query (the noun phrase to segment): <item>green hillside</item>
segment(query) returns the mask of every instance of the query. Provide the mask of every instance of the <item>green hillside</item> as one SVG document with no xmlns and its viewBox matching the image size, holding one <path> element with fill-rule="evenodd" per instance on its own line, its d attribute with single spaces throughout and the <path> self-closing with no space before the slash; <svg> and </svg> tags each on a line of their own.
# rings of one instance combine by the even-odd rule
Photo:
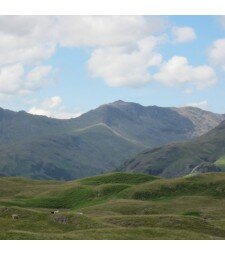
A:
<svg viewBox="0 0 225 255">
<path fill-rule="evenodd" d="M 53 181 L 38 181 L 20 178 L 4 177 L 0 178 L 0 239 L 225 239 L 225 217 L 224 213 L 225 205 L 225 173 L 211 173 L 194 175 L 175 179 L 164 179 L 143 174 L 119 173 L 112 173 L 94 177 L 65 182 Z M 12 219 L 12 214 L 17 214 L 20 219 Z M 56 210 L 60 212 L 52 214 L 50 213 Z"/>
<path fill-rule="evenodd" d="M 220 157 L 217 161 L 216 159 L 215 165 L 221 169 L 221 170 L 225 171 L 225 156 Z"/>
<path fill-rule="evenodd" d="M 225 169 L 224 165 L 225 147 L 225 122 L 223 122 L 214 129 L 210 131 L 206 134 L 187 142 L 174 143 L 153 149 L 146 150 L 139 154 L 129 159 L 121 166 L 121 170 L 125 171 L 134 172 L 140 172 L 147 173 L 155 175 L 160 175 L 166 177 L 174 177 L 183 176 L 192 173 L 217 172 L 224 171 Z"/>
<path fill-rule="evenodd" d="M 118 164 L 123 162 L 124 157 L 129 157 L 142 148 L 143 148 L 117 136 L 110 130 L 104 126 L 98 125 L 89 130 L 75 131 L 66 134 L 64 133 L 45 137 L 41 137 L 37 140 L 21 143 L 16 143 L 8 147 L 0 148 L 0 174 L 14 176 L 25 176 L 38 179 L 49 179 L 68 180 L 82 177 L 95 175 L 108 170 L 115 168 Z"/>
</svg>

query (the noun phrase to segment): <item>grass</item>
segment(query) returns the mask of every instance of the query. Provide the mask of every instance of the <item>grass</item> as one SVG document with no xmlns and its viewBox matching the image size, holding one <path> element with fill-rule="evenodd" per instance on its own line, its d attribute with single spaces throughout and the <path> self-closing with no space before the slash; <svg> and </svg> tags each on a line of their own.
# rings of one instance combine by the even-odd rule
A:
<svg viewBox="0 0 225 255">
<path fill-rule="evenodd" d="M 225 171 L 225 156 L 223 156 L 219 158 L 214 164 L 220 168 L 221 170 Z"/>
<path fill-rule="evenodd" d="M 200 217 L 201 216 L 201 212 L 197 211 L 188 211 L 184 213 L 184 215 L 189 216 Z"/>
<path fill-rule="evenodd" d="M 111 174 L 107 174 L 94 177 L 90 178 L 86 178 L 80 181 L 82 184 L 91 185 L 99 185 L 109 183 L 114 183 L 133 184 L 137 184 L 146 182 L 151 181 L 157 179 L 157 177 L 148 175 L 146 174 L 140 174 L 122 173 L 109 173 Z"/>
<path fill-rule="evenodd" d="M 43 181 L 37 181 L 19 178 L 0 178 L 0 239 L 225 239 L 225 199 L 225 173 L 211 173 L 167 180 L 157 178 L 142 174 L 111 173 L 100 176 L 67 182 Z M 11 214 L 19 214 L 19 220 L 13 220 Z M 50 214 L 51 210 L 59 210 L 58 214 Z M 66 220 L 65 225 L 59 220 L 63 216 Z"/>
</svg>

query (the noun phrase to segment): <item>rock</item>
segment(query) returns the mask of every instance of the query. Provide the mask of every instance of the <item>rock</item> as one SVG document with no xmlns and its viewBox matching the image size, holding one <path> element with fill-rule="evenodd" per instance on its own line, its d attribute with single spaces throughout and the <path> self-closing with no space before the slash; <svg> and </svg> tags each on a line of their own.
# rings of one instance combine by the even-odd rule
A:
<svg viewBox="0 0 225 255">
<path fill-rule="evenodd" d="M 54 217 L 54 221 L 61 224 L 67 224 L 69 220 L 68 217 L 67 217 L 63 215 L 59 215 L 61 216 Z"/>
</svg>

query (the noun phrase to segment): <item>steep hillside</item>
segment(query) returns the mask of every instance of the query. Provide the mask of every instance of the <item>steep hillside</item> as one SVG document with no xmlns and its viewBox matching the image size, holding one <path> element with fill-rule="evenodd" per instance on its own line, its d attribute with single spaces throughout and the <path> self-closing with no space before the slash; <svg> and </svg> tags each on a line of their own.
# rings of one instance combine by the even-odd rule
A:
<svg viewBox="0 0 225 255">
<path fill-rule="evenodd" d="M 73 133 L 52 135 L 51 136 L 41 137 L 37 140 L 33 140 L 29 142 L 19 143 L 6 147 L 0 149 L 0 175 L 21 176 L 25 176 L 33 178 L 50 179 L 62 179 L 66 180 L 95 175 L 116 167 L 124 158 L 132 155 L 144 147 L 139 147 L 127 140 L 116 135 L 110 130 L 103 126 L 99 125 L 94 127 L 89 130 L 85 130 Z"/>
<path fill-rule="evenodd" d="M 155 149 L 146 150 L 134 157 L 128 160 L 123 164 L 122 169 L 125 171 L 137 172 L 141 172 L 168 177 L 183 176 L 191 173 L 206 172 L 216 172 L 224 170 L 225 142 L 225 122 L 222 122 L 219 126 L 205 134 L 200 137 L 188 142 L 176 143 L 169 144 Z"/>
<path fill-rule="evenodd" d="M 121 101 L 100 106 L 96 109 L 88 112 L 77 118 L 68 120 L 60 120 L 39 116 L 32 115 L 22 111 L 17 113 L 7 110 L 0 109 L 0 176 L 26 176 L 34 178 L 43 178 L 47 179 L 52 178 L 65 180 L 98 174 L 118 167 L 126 159 L 147 148 L 151 148 L 166 144 L 175 141 L 184 141 L 190 139 L 211 129 L 220 123 L 224 116 L 208 112 L 195 108 L 166 108 L 154 106 L 145 107 L 135 103 L 129 103 Z"/>
<path fill-rule="evenodd" d="M 165 179 L 143 174 L 117 173 L 110 173 L 94 177 L 67 182 L 45 181 L 37 181 L 21 178 L 0 178 L 0 239 L 117 239 L 145 239 L 225 239 L 224 213 L 225 205 L 225 173 L 202 174 L 176 179 Z M 17 215 L 18 219 L 12 219 L 13 214 Z"/>
</svg>

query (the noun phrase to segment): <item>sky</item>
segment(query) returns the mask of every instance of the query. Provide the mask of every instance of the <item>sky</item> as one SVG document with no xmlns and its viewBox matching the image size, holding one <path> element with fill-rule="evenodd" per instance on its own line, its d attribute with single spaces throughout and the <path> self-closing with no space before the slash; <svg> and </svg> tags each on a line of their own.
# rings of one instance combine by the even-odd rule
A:
<svg viewBox="0 0 225 255">
<path fill-rule="evenodd" d="M 153 105 L 168 107 L 193 106 L 219 113 L 225 113 L 225 16 L 219 16 L 0 16 L 0 107 L 16 111 L 23 110 L 33 114 L 45 115 L 51 117 L 64 119 L 74 117 L 104 104 L 119 100 L 139 103 L 146 106 Z"/>
</svg>

